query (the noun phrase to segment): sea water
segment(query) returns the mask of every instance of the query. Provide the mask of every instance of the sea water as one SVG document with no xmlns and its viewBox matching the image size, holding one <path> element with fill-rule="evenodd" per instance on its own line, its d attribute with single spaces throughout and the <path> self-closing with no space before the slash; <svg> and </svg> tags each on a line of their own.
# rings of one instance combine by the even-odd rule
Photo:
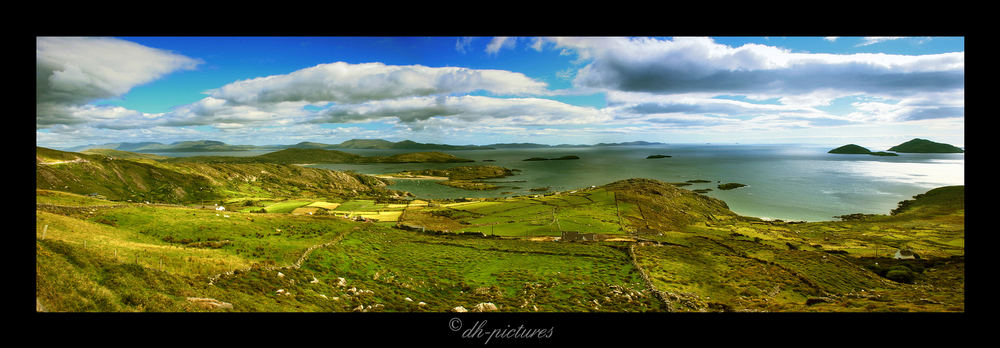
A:
<svg viewBox="0 0 1000 348">
<path fill-rule="evenodd" d="M 741 215 L 790 221 L 818 221 L 835 220 L 834 216 L 854 213 L 887 214 L 901 201 L 936 187 L 964 184 L 964 154 L 902 154 L 891 156 L 828 154 L 829 146 L 801 145 L 754 145 L 672 144 L 653 146 L 628 146 L 441 151 L 461 158 L 474 159 L 475 163 L 322 164 L 308 165 L 312 167 L 371 174 L 386 174 L 409 170 L 438 169 L 471 165 L 494 165 L 521 170 L 514 176 L 485 180 L 504 187 L 489 191 L 471 191 L 441 185 L 432 180 L 396 180 L 389 188 L 411 192 L 422 198 L 498 197 L 535 194 L 530 188 L 549 187 L 550 191 L 569 191 L 631 178 L 647 178 L 676 183 L 699 179 L 711 181 L 684 186 L 684 189 L 713 189 L 704 195 L 724 200 L 733 212 Z M 343 151 L 367 156 L 414 152 L 414 150 L 348 150 Z M 522 161 L 532 157 L 554 158 L 568 155 L 581 157 L 576 160 Z M 719 190 L 716 185 L 732 182 L 748 185 L 732 190 Z M 672 155 L 668 158 L 646 159 L 649 155 Z"/>
</svg>

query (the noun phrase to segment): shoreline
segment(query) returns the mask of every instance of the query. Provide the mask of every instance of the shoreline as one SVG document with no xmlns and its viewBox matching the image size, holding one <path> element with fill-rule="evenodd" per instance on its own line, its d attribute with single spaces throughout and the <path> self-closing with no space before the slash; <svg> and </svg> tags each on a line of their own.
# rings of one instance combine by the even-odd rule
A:
<svg viewBox="0 0 1000 348">
<path fill-rule="evenodd" d="M 395 179 L 418 180 L 440 180 L 445 181 L 450 179 L 448 177 L 428 176 L 422 175 L 400 176 L 389 175 L 385 174 L 368 174 L 372 176 L 385 179 Z"/>
</svg>

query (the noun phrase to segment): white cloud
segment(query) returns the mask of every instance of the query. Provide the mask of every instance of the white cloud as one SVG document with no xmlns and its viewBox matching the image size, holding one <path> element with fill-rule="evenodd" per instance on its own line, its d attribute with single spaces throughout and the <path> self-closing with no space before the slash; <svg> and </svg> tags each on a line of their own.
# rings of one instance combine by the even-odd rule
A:
<svg viewBox="0 0 1000 348">
<path fill-rule="evenodd" d="M 472 41 L 476 38 L 472 37 L 461 37 L 463 38 L 458 38 L 456 41 L 455 47 L 457 52 L 463 53 L 467 53 L 468 50 L 471 45 Z"/>
<path fill-rule="evenodd" d="M 208 92 L 211 97 L 226 100 L 235 104 L 259 104 L 292 101 L 354 103 L 403 97 L 472 92 L 482 90 L 497 94 L 512 95 L 546 94 L 546 84 L 529 78 L 523 74 L 509 71 L 452 67 L 435 68 L 418 65 L 399 66 L 376 63 L 351 64 L 343 62 L 336 62 L 303 69 L 287 74 L 270 76 L 234 82 Z"/>
<path fill-rule="evenodd" d="M 827 36 L 829 37 L 824 37 L 824 40 L 832 42 L 834 42 L 840 37 L 834 36 Z"/>
<path fill-rule="evenodd" d="M 37 37 L 36 42 L 36 127 L 43 128 L 58 124 L 75 124 L 87 121 L 73 116 L 75 112 L 69 108 L 82 105 L 97 99 L 117 97 L 126 93 L 132 88 L 158 79 L 174 71 L 194 69 L 201 61 L 167 51 L 148 47 L 120 39 L 95 37 Z"/>
<path fill-rule="evenodd" d="M 862 42 L 855 46 L 859 47 L 862 46 L 866 46 L 882 42 L 902 39 L 905 37 L 864 37 Z"/>
<path fill-rule="evenodd" d="M 432 118 L 445 118 L 469 124 L 487 122 L 492 124 L 501 121 L 508 125 L 532 125 L 585 124 L 610 120 L 610 116 L 603 112 L 593 108 L 570 105 L 553 100 L 536 98 L 495 98 L 479 96 L 439 96 L 437 97 L 416 97 L 377 101 L 358 104 L 335 105 L 323 111 L 312 120 L 313 123 L 338 123 L 357 122 L 392 118 L 408 124 L 421 124 Z"/>
<path fill-rule="evenodd" d="M 832 90 L 847 93 L 877 93 L 897 95 L 906 95 L 930 91 L 964 88 L 964 52 L 918 56 L 878 54 L 854 54 L 848 55 L 797 53 L 777 47 L 754 44 L 732 47 L 716 43 L 712 39 L 683 37 L 666 40 L 646 38 L 551 38 L 557 48 L 570 49 L 591 62 L 577 72 L 574 85 L 612 90 L 669 94 L 698 92 L 728 94 L 763 94 L 787 96 L 813 93 L 820 90 Z"/>
<path fill-rule="evenodd" d="M 494 37 L 486 47 L 485 52 L 489 54 L 497 54 L 501 48 L 514 48 L 516 44 L 516 38 L 510 37 Z"/>
</svg>

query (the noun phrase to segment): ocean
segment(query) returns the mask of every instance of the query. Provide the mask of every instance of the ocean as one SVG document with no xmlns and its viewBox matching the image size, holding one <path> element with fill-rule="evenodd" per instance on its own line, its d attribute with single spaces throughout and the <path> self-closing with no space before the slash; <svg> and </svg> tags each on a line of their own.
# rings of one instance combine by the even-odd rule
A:
<svg viewBox="0 0 1000 348">
<path fill-rule="evenodd" d="M 406 170 L 447 168 L 456 166 L 489 164 L 521 170 L 516 176 L 487 180 L 504 187 L 491 191 L 470 191 L 445 186 L 429 180 L 397 180 L 390 188 L 411 192 L 423 198 L 497 197 L 531 194 L 530 188 L 549 187 L 551 191 L 570 191 L 591 186 L 598 186 L 624 179 L 641 177 L 670 182 L 684 182 L 690 180 L 710 180 L 682 187 L 688 190 L 710 188 L 706 195 L 725 201 L 731 210 L 741 215 L 789 221 L 822 221 L 835 220 L 834 216 L 854 213 L 887 214 L 901 201 L 936 187 L 964 184 L 964 154 L 903 154 L 893 157 L 827 154 L 831 147 L 810 145 L 755 145 L 671 144 L 669 145 L 441 151 L 463 158 L 474 159 L 476 163 L 342 164 L 316 164 L 309 167 L 353 171 L 365 174 L 387 174 Z M 342 150 L 367 156 L 411 152 L 399 150 Z M 579 160 L 522 161 L 532 157 L 554 158 L 567 155 L 579 156 Z M 731 182 L 748 185 L 728 191 L 718 190 L 717 184 Z M 668 158 L 646 159 L 649 155 L 672 155 Z"/>
</svg>

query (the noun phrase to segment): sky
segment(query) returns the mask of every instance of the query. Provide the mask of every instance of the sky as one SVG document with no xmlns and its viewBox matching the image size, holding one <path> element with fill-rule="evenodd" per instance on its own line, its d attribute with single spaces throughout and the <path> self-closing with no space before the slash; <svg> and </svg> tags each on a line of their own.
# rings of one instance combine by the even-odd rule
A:
<svg viewBox="0 0 1000 348">
<path fill-rule="evenodd" d="M 81 145 L 124 142 L 214 140 L 243 145 L 293 144 L 305 141 L 334 144 L 351 139 L 410 140 L 429 143 L 486 145 L 496 143 L 591 144 L 603 142 L 652 141 L 671 143 L 707 143 L 844 145 L 851 142 L 878 151 L 917 137 L 964 147 L 964 37 L 36 37 L 36 144 L 40 146 L 63 149 Z"/>
</svg>

